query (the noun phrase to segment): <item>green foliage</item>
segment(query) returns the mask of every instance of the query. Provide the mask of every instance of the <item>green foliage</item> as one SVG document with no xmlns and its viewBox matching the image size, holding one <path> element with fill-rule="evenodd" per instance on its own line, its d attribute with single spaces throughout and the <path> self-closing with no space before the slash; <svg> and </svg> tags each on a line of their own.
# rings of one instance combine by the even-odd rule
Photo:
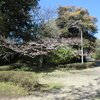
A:
<svg viewBox="0 0 100 100">
<path fill-rule="evenodd" d="M 70 62 L 70 60 L 75 56 L 71 53 L 73 52 L 67 47 L 60 47 L 60 48 L 56 50 L 56 51 L 51 53 L 51 62 L 55 64 L 66 63 Z"/>
<path fill-rule="evenodd" d="M 99 60 L 100 58 L 100 49 L 97 49 L 93 55 L 91 55 L 91 57 L 97 60 Z"/>
<path fill-rule="evenodd" d="M 75 63 L 62 65 L 58 65 L 58 69 L 59 68 L 62 70 L 78 70 L 82 69 L 91 68 L 95 66 L 95 62 L 89 62 L 85 63 L 81 64 L 83 63 Z"/>
<path fill-rule="evenodd" d="M 35 21 L 33 24 L 32 20 L 32 16 L 30 12 L 31 11 L 33 11 L 34 18 L 36 14 L 35 9 L 37 7 L 38 3 L 39 0 L 3 0 L 1 1 L 0 2 L 0 15 L 2 15 L 0 19 L 1 20 L 0 23 L 1 23 L 0 26 L 0 35 L 4 36 L 5 37 L 9 37 L 7 36 L 14 38 L 14 37 L 18 38 L 20 38 L 18 37 L 23 38 L 23 40 L 27 41 L 32 38 L 32 35 L 30 33 L 35 31 L 35 25 L 36 27 Z M 4 26 L 1 26 L 2 25 Z"/>
<path fill-rule="evenodd" d="M 95 43 L 96 47 L 94 49 L 94 53 L 90 56 L 93 58 L 97 60 L 100 60 L 100 40 L 98 39 L 96 39 L 96 45 Z"/>
<path fill-rule="evenodd" d="M 17 62 L 10 65 L 10 70 L 13 70 L 21 68 L 22 66 L 26 66 L 25 65 L 24 63 Z"/>
<path fill-rule="evenodd" d="M 12 64 L 3 66 L 0 66 L 0 71 L 12 71 L 10 70 L 19 71 L 34 71 L 39 70 L 38 67 L 29 65 L 22 64 L 20 63 L 21 64 L 16 63 Z"/>
<path fill-rule="evenodd" d="M 73 6 L 59 6 L 57 11 L 58 15 L 58 18 L 56 20 L 57 26 L 59 27 L 61 34 L 60 36 L 63 37 L 67 38 L 69 37 L 73 37 L 73 38 L 77 37 L 81 37 L 80 32 L 81 29 L 83 34 L 84 40 L 84 41 L 87 41 L 87 45 L 86 42 L 84 42 L 85 47 L 83 48 L 87 51 L 85 52 L 90 52 L 92 49 L 93 51 L 96 45 L 96 43 L 95 45 L 96 39 L 94 35 L 95 34 L 97 33 L 97 28 L 96 21 L 97 23 L 97 18 L 93 16 L 90 16 L 88 10 L 86 9 L 82 9 L 82 7 L 75 8 L 75 6 L 71 5 Z M 73 25 L 74 24 L 76 25 Z"/>
<path fill-rule="evenodd" d="M 3 66 L 1 63 L 0 70 L 1 71 L 8 71 L 12 70 L 17 71 L 39 71 L 42 66 L 42 62 L 40 58 L 42 57 L 38 56 L 34 57 L 36 58 L 32 58 L 25 56 L 18 57 L 20 56 L 16 57 L 15 57 L 14 61 L 15 60 L 15 61 L 13 63 L 12 59 L 10 63 L 5 63 Z M 16 60 L 15 59 L 17 59 L 18 60 Z M 10 60 L 10 59 L 9 58 L 9 60 Z"/>
<path fill-rule="evenodd" d="M 11 72 L 7 71 L 9 72 L 5 71 L 1 71 L 3 72 L 0 72 L 0 82 L 11 82 L 16 85 L 18 85 L 24 88 L 26 88 L 24 89 L 31 91 L 29 90 L 34 90 L 35 89 L 35 85 L 36 86 L 39 84 L 37 76 L 36 77 L 35 73 L 24 72 L 20 72 L 16 71 L 18 72 L 10 71 Z"/>
<path fill-rule="evenodd" d="M 10 64 L 10 70 L 23 71 L 34 71 L 39 70 L 42 66 L 43 57 L 41 56 L 37 56 L 33 58 L 28 57 L 26 56 L 22 56 L 18 61 L 12 64 Z"/>
<path fill-rule="evenodd" d="M 100 48 L 100 39 L 96 39 L 96 49 L 95 47 L 96 50 Z"/>
<path fill-rule="evenodd" d="M 17 68 L 13 68 L 13 70 L 18 71 L 34 71 L 39 70 L 38 67 L 35 66 L 25 65 L 26 66 L 22 66 L 18 68 L 17 66 Z"/>
<path fill-rule="evenodd" d="M 62 30 L 61 31 L 65 32 L 69 30 L 68 29 L 72 26 L 72 22 L 73 23 L 76 21 L 78 21 L 78 26 L 80 26 L 83 30 L 84 31 L 91 31 L 92 34 L 93 32 L 93 34 L 97 32 L 97 26 L 94 24 L 97 22 L 97 18 L 89 15 L 89 13 L 87 9 L 82 9 L 82 7 L 75 8 L 75 6 L 71 5 L 73 6 L 59 6 L 57 12 L 59 16 L 58 17 L 56 21 L 57 21 L 57 23 L 58 27 Z"/>
<path fill-rule="evenodd" d="M 40 37 L 42 38 L 45 37 L 43 38 L 47 37 L 51 37 L 55 38 L 56 36 L 56 38 L 60 35 L 59 28 L 57 27 L 55 19 L 52 18 L 49 22 L 45 23 L 44 26 L 40 26 L 42 27 L 39 33 L 41 33 Z"/>
</svg>

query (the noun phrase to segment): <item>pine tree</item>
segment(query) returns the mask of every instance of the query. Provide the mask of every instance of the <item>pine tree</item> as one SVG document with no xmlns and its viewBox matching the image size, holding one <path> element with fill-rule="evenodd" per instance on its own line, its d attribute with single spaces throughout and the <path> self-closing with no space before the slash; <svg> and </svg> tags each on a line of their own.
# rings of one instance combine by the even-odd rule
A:
<svg viewBox="0 0 100 100">
<path fill-rule="evenodd" d="M 17 38 L 19 37 L 26 41 L 30 40 L 32 38 L 32 34 L 30 33 L 33 33 L 35 30 L 35 22 L 33 22 L 31 18 L 32 16 L 31 12 L 34 11 L 34 16 L 35 14 L 35 8 L 37 7 L 38 3 L 39 0 L 2 0 L 2 2 L 0 2 L 0 15 L 2 15 L 0 19 L 0 34 L 5 37 L 7 38 L 8 37 L 13 37 Z M 4 27 L 1 26 L 3 25 Z"/>
</svg>

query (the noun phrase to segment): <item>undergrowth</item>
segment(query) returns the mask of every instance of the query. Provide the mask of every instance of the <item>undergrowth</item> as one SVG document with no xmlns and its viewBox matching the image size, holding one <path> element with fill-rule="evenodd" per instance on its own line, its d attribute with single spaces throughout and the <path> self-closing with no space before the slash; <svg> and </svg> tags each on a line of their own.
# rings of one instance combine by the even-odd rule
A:
<svg viewBox="0 0 100 100">
<path fill-rule="evenodd" d="M 58 65 L 58 69 L 65 70 L 79 70 L 89 68 L 93 68 L 95 66 L 95 62 L 89 62 L 85 63 L 81 64 L 83 63 L 74 63 L 61 65 Z"/>
<path fill-rule="evenodd" d="M 41 83 L 40 85 L 38 78 L 39 79 L 40 76 L 37 74 L 33 72 L 29 72 L 17 71 L 0 71 L 0 97 L 6 97 L 4 96 L 9 97 L 15 97 L 32 94 L 32 92 L 37 91 L 41 91 L 55 89 L 61 88 L 63 86 L 60 84 L 55 83 L 57 84 L 50 83 L 46 84 L 44 84 Z"/>
<path fill-rule="evenodd" d="M 0 82 L 12 82 L 13 84 L 18 85 L 29 91 L 32 90 L 34 90 L 36 85 L 38 85 L 39 84 L 38 79 L 38 77 L 33 73 L 29 72 L 15 71 L 1 71 L 0 74 Z"/>
<path fill-rule="evenodd" d="M 0 98 L 7 97 L 8 98 L 17 97 L 24 96 L 29 94 L 26 90 L 18 85 L 14 85 L 14 84 L 10 82 L 5 82 L 7 83 L 3 82 L 0 82 Z"/>
</svg>

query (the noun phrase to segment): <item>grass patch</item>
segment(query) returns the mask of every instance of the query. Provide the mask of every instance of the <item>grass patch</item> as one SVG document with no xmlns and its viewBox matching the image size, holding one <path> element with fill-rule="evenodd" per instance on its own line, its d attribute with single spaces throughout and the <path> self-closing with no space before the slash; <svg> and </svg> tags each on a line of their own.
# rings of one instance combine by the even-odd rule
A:
<svg viewBox="0 0 100 100">
<path fill-rule="evenodd" d="M 8 65 L 0 66 L 0 71 L 8 71 L 12 70 L 17 71 L 34 71 L 36 68 L 36 66 L 32 66 L 24 63 L 18 62 L 14 62 L 16 63 L 12 63 Z"/>
<path fill-rule="evenodd" d="M 10 98 L 14 97 L 18 97 L 28 95 L 28 92 L 23 88 L 17 85 L 14 85 L 14 84 L 10 82 L 5 82 L 7 83 L 3 82 L 0 82 L 0 98 L 5 97 Z"/>
<path fill-rule="evenodd" d="M 59 88 L 63 87 L 63 85 L 59 83 L 48 83 L 50 84 L 45 84 L 41 86 L 40 90 L 48 90 L 57 89 L 61 89 Z"/>
<path fill-rule="evenodd" d="M 32 72 L 28 72 L 18 71 L 1 71 L 0 74 L 0 82 L 11 82 L 16 85 L 18 85 L 29 91 L 34 90 L 36 85 L 40 84 L 39 83 L 38 78 L 36 74 Z"/>
<path fill-rule="evenodd" d="M 57 69 L 64 71 L 67 70 L 79 70 L 89 68 L 91 68 L 95 66 L 95 62 L 84 62 L 86 63 L 81 64 L 83 63 L 76 63 L 64 64 L 54 65 L 56 66 L 52 65 L 52 66 L 47 65 L 47 67 L 43 67 L 39 68 L 36 66 L 28 65 L 20 63 L 16 63 L 8 65 L 2 66 L 0 66 L 0 71 L 11 71 L 9 70 L 18 71 L 27 71 L 40 73 L 41 72 L 51 72 Z"/>
<path fill-rule="evenodd" d="M 64 86 L 60 83 L 57 83 L 53 84 L 55 83 L 50 83 L 49 85 L 49 89 L 55 89 L 53 88 L 58 89 L 62 87 Z"/>
<path fill-rule="evenodd" d="M 10 70 L 10 65 L 6 65 L 4 66 L 0 66 L 0 71 L 6 71 Z"/>
<path fill-rule="evenodd" d="M 39 91 L 37 90 L 42 91 L 53 91 L 53 89 L 60 89 L 62 86 L 62 84 L 57 83 L 53 83 L 43 84 L 43 81 L 40 85 L 38 79 L 40 78 L 38 77 L 42 77 L 40 75 L 33 72 L 29 72 L 17 71 L 0 71 L 0 98 L 5 98 L 20 97 L 26 95 L 32 94 L 34 90 L 35 91 Z"/>
<path fill-rule="evenodd" d="M 79 70 L 89 68 L 93 68 L 95 66 L 95 62 L 88 62 L 84 63 L 83 64 L 81 63 L 75 63 L 62 65 L 58 65 L 58 69 L 65 70 Z"/>
</svg>

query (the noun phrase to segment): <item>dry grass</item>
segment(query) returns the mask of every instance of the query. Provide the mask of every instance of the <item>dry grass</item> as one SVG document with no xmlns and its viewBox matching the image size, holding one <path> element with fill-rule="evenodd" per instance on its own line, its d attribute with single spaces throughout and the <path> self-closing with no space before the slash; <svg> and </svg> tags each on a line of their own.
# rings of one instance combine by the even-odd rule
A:
<svg viewBox="0 0 100 100">
<path fill-rule="evenodd" d="M 7 82 L 8 83 L 1 82 L 0 85 L 0 98 L 7 98 L 19 97 L 23 96 L 28 95 L 28 92 L 23 88 L 17 85 L 11 84 L 13 83 Z M 0 100 L 1 100 L 2 99 L 0 99 Z"/>
</svg>

